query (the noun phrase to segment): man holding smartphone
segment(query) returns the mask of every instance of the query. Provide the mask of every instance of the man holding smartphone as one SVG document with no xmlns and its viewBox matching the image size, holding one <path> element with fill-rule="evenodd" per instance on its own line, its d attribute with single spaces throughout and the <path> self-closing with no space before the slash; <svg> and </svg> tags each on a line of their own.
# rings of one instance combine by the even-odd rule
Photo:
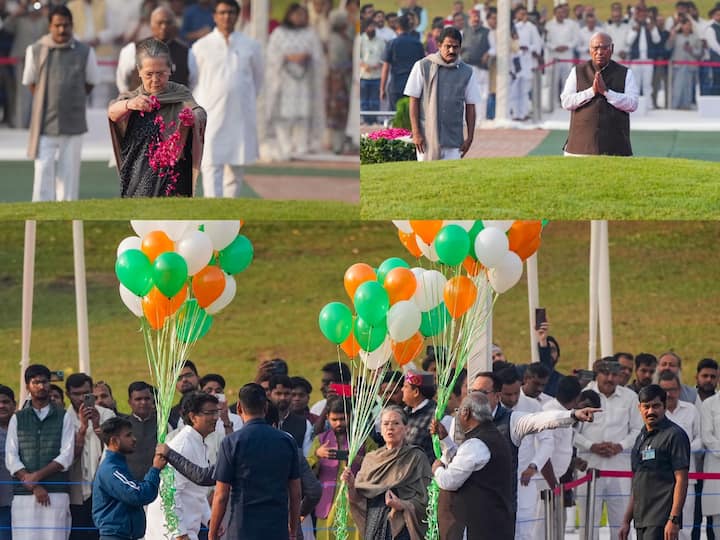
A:
<svg viewBox="0 0 720 540">
<path fill-rule="evenodd" d="M 103 422 L 116 416 L 112 410 L 96 405 L 96 399 L 93 393 L 93 379 L 85 373 L 73 373 L 66 379 L 66 391 L 71 403 L 66 412 L 71 419 L 75 430 L 74 453 L 73 463 L 69 469 L 70 493 L 70 506 L 73 530 L 70 535 L 70 540 L 91 540 L 99 538 L 92 519 L 92 485 L 103 451 L 100 435 L 100 427 Z"/>
</svg>

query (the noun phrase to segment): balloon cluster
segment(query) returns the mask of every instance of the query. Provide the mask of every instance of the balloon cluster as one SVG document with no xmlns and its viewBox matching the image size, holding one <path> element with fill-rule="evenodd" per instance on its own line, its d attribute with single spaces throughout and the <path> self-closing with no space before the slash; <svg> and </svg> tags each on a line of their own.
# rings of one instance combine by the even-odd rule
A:
<svg viewBox="0 0 720 540">
<path fill-rule="evenodd" d="M 461 264 L 469 276 L 475 276 L 484 270 L 487 274 L 488 280 L 496 293 L 501 294 L 513 287 L 520 280 L 522 273 L 522 263 L 537 251 L 541 242 L 541 233 L 547 221 L 538 220 L 530 221 L 494 221 L 488 220 L 466 221 L 444 221 L 440 220 L 406 221 L 393 221 L 397 228 L 400 241 L 412 255 L 419 258 L 423 256 L 434 263 L 438 262 L 451 267 Z"/>
<path fill-rule="evenodd" d="M 118 246 L 115 270 L 120 283 L 119 290 L 121 299 L 133 314 L 146 320 L 152 329 L 157 330 L 163 327 L 167 319 L 176 314 L 176 331 L 182 341 L 195 341 L 207 333 L 212 323 L 212 316 L 227 306 L 236 295 L 236 283 L 233 276 L 248 267 L 253 257 L 253 247 L 247 237 L 238 234 L 241 226 L 241 221 L 131 221 L 131 225 L 137 236 L 126 237 Z"/>
</svg>

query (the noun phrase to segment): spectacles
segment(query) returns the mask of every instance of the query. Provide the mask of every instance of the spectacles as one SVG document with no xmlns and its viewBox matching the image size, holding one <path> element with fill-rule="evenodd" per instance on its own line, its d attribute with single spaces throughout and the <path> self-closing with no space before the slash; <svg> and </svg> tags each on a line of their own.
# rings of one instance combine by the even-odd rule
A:
<svg viewBox="0 0 720 540">
<path fill-rule="evenodd" d="M 166 70 L 165 71 L 153 72 L 141 72 L 140 77 L 146 80 L 159 79 L 164 79 L 170 76 L 170 71 Z"/>
</svg>

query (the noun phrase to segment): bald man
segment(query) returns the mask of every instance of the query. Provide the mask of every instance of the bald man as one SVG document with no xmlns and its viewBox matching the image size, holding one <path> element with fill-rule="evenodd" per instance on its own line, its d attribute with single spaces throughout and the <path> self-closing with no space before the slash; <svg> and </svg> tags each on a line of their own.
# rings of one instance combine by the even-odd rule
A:
<svg viewBox="0 0 720 540">
<path fill-rule="evenodd" d="M 607 33 L 597 32 L 591 37 L 589 45 L 590 60 L 577 66 L 570 72 L 561 95 L 561 102 L 564 109 L 571 111 L 569 135 L 564 147 L 565 155 L 577 156 L 582 155 L 605 155 L 632 156 L 629 114 L 638 108 L 639 91 L 631 70 L 611 60 L 613 52 L 613 41 Z"/>
<path fill-rule="evenodd" d="M 150 26 L 153 37 L 166 43 L 170 50 L 170 56 L 173 63 L 173 69 L 169 80 L 188 86 L 188 46 L 176 38 L 178 31 L 173 13 L 166 7 L 162 6 L 157 8 L 151 13 Z M 131 42 L 120 51 L 116 75 L 116 83 L 120 93 L 134 90 L 140 85 L 140 81 L 137 70 L 135 55 L 135 43 Z"/>
</svg>

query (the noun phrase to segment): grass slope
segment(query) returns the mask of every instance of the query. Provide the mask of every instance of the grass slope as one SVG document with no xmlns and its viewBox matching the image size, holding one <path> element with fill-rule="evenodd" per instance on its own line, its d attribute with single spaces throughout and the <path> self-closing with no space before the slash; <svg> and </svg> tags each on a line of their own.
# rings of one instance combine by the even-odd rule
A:
<svg viewBox="0 0 720 540">
<path fill-rule="evenodd" d="M 498 218 L 547 217 L 554 219 L 581 219 L 589 217 L 611 219 L 716 219 L 720 214 L 720 164 L 682 159 L 590 157 L 580 160 L 561 157 L 528 157 L 481 159 L 424 163 L 408 162 L 361 166 L 361 216 L 366 219 L 428 218 L 472 218 L 479 215 Z"/>
<path fill-rule="evenodd" d="M 376 265 L 389 256 L 402 256 L 412 262 L 397 240 L 394 226 L 384 222 L 248 222 L 243 230 L 255 245 L 255 259 L 249 268 L 237 277 L 238 293 L 231 305 L 216 316 L 209 334 L 199 342 L 192 355 L 203 373 L 219 372 L 227 377 L 230 396 L 252 376 L 259 360 L 279 356 L 288 359 L 293 373 L 303 375 L 319 386 L 319 366 L 336 359 L 336 349 L 323 338 L 316 325 L 320 307 L 333 300 L 348 302 L 341 279 L 348 265 L 361 261 Z M 659 352 L 671 346 L 687 360 L 687 377 L 698 358 L 718 355 L 720 336 L 716 330 L 717 255 L 718 222 L 625 222 L 610 224 L 614 334 L 616 350 Z M 90 348 L 94 377 L 109 381 L 124 409 L 124 389 L 131 381 L 146 378 L 148 373 L 138 322 L 120 301 L 113 269 L 117 243 L 132 232 L 127 222 L 85 222 L 85 237 L 90 327 Z M 540 298 L 562 349 L 561 365 L 564 370 L 587 365 L 587 312 L 589 229 L 588 222 L 551 222 L 545 229 L 539 256 Z M 68 371 L 78 365 L 74 300 L 71 225 L 66 222 L 39 222 L 31 360 Z M 5 375 L 1 382 L 17 389 L 19 378 L 23 223 L 3 222 L 3 240 L 0 244 L 0 372 Z M 526 288 L 523 281 L 497 301 L 493 335 L 513 362 L 525 362 L 529 357 Z"/>
</svg>

